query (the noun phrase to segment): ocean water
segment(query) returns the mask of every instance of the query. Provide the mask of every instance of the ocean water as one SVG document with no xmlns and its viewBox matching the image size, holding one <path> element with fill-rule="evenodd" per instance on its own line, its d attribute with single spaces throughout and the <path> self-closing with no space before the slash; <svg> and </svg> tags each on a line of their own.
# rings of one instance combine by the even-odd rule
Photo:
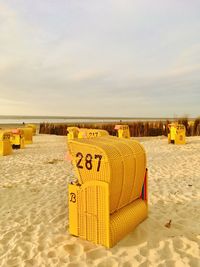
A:
<svg viewBox="0 0 200 267">
<path fill-rule="evenodd" d="M 14 124 L 33 123 L 37 124 L 42 123 L 89 123 L 98 123 L 115 122 L 119 123 L 121 122 L 142 121 L 166 121 L 166 118 L 117 118 L 107 117 L 109 118 L 103 117 L 67 117 L 41 116 L 1 116 L 0 114 L 0 124 Z M 170 120 L 174 120 L 172 119 L 170 118 Z"/>
</svg>

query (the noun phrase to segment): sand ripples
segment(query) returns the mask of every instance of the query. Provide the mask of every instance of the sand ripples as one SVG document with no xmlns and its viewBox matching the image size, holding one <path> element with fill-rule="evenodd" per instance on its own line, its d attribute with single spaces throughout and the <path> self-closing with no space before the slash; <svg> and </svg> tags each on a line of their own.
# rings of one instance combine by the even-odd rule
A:
<svg viewBox="0 0 200 267">
<path fill-rule="evenodd" d="M 164 266 L 199 266 L 199 258 L 200 234 L 199 230 L 200 218 L 200 137 L 194 137 L 188 138 L 188 143 L 184 146 L 168 145 L 166 138 L 146 138 L 141 140 L 147 152 L 149 172 L 149 218 L 122 240 L 113 248 L 109 249 L 99 246 L 72 236 L 68 232 L 67 183 L 72 174 L 72 168 L 64 159 L 66 151 L 66 137 L 43 135 L 35 137 L 34 143 L 23 150 L 17 150 L 10 156 L 0 158 L 0 266 L 20 266 L 66 266 L 73 267 L 96 266 L 101 267 Z M 171 220 L 170 228 L 164 226 Z"/>
</svg>

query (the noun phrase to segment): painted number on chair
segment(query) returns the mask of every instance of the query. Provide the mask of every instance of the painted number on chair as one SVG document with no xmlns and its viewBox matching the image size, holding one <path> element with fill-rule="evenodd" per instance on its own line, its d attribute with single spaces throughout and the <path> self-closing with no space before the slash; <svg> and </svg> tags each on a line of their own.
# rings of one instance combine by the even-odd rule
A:
<svg viewBox="0 0 200 267">
<path fill-rule="evenodd" d="M 74 193 L 70 193 L 70 202 L 76 203 L 76 194 Z"/>
<path fill-rule="evenodd" d="M 98 132 L 89 132 L 88 136 L 89 134 L 89 137 L 98 137 Z"/>
<path fill-rule="evenodd" d="M 98 159 L 98 163 L 96 171 L 99 172 L 101 164 L 102 155 L 99 155 L 95 154 L 94 157 L 90 154 L 86 154 L 85 158 L 81 152 L 78 152 L 76 155 L 77 158 L 79 158 L 76 165 L 77 167 L 78 168 L 83 169 L 84 167 L 88 170 L 92 170 L 93 168 L 93 158 L 96 159 Z"/>
</svg>

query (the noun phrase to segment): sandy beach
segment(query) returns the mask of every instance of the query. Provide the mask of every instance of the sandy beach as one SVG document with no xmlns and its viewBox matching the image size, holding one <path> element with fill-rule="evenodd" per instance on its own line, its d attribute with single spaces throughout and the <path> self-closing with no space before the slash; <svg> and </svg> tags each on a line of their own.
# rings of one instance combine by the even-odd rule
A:
<svg viewBox="0 0 200 267">
<path fill-rule="evenodd" d="M 149 176 L 149 217 L 114 247 L 110 249 L 98 246 L 70 235 L 68 231 L 68 217 L 67 186 L 68 182 L 73 176 L 73 170 L 71 164 L 64 159 L 67 151 L 66 137 L 50 135 L 36 135 L 32 144 L 21 150 L 15 150 L 12 155 L 0 157 L 0 266 L 5 267 L 10 266 L 23 267 L 34 266 L 38 267 L 47 266 L 56 266 L 83 267 L 87 266 L 110 267 L 130 267 L 141 266 L 173 267 L 189 266 L 196 267 L 200 266 L 200 137 L 187 137 L 187 144 L 180 146 L 168 144 L 166 137 L 153 137 L 137 138 L 143 145 L 147 153 Z"/>
</svg>

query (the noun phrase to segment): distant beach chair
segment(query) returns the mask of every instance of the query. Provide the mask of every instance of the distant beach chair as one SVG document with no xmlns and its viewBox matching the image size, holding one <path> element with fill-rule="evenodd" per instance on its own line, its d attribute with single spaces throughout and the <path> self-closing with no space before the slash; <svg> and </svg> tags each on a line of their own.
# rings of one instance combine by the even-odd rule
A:
<svg viewBox="0 0 200 267">
<path fill-rule="evenodd" d="M 11 129 L 11 133 L 12 133 L 10 140 L 12 145 L 12 148 L 19 148 L 23 149 L 25 147 L 25 143 L 24 132 L 22 129 Z"/>
<path fill-rule="evenodd" d="M 77 127 L 67 127 L 67 132 L 68 132 L 67 136 L 68 140 L 75 139 L 73 138 L 78 138 L 79 128 Z"/>
<path fill-rule="evenodd" d="M 4 130 L 0 130 L 0 155 L 3 156 L 9 155 L 12 154 L 12 146 L 10 140 L 11 136 L 11 132 L 9 131 Z"/>
<path fill-rule="evenodd" d="M 144 149 L 139 142 L 127 139 L 121 139 L 111 136 L 100 137 L 88 139 L 75 139 L 69 140 L 69 150 L 78 178 L 78 182 L 73 184 L 69 184 L 68 190 L 69 212 L 69 231 L 71 234 L 104 246 L 109 248 L 113 246 L 147 217 L 148 212 L 147 201 L 147 181 L 146 154 Z"/>
<path fill-rule="evenodd" d="M 177 145 L 181 144 L 185 144 L 186 142 L 186 130 L 184 125 L 182 124 L 173 123 L 168 125 L 169 131 L 170 131 L 168 135 L 168 143 L 172 143 Z"/>
<path fill-rule="evenodd" d="M 23 131 L 24 135 L 25 144 L 32 144 L 33 142 L 33 128 L 31 127 L 25 127 L 21 128 L 17 128 L 21 131 Z"/>
<path fill-rule="evenodd" d="M 28 124 L 26 125 L 25 126 L 25 127 L 29 127 L 32 128 L 33 134 L 34 137 L 36 135 L 37 127 L 35 124 Z"/>
<path fill-rule="evenodd" d="M 109 134 L 106 130 L 98 129 L 93 129 L 81 128 L 79 129 L 78 138 L 82 139 L 83 138 L 92 138 L 104 136 L 108 136 Z"/>
<path fill-rule="evenodd" d="M 120 138 L 128 138 L 128 139 L 130 138 L 130 134 L 129 125 L 115 125 L 115 128 L 113 129 L 117 130 L 118 136 Z"/>
</svg>

